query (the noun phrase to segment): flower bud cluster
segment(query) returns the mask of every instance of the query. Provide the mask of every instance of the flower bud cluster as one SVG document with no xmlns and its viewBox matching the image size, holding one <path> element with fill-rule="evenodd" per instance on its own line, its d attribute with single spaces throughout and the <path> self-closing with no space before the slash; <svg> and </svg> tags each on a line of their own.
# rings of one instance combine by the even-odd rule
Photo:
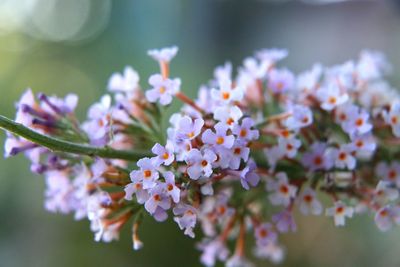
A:
<svg viewBox="0 0 400 267">
<path fill-rule="evenodd" d="M 279 234 L 297 230 L 295 219 L 297 210 L 304 215 L 324 215 L 332 217 L 335 226 L 342 226 L 356 214 L 368 212 L 373 214 L 378 228 L 384 232 L 400 222 L 399 190 L 400 186 L 400 161 L 396 161 L 400 154 L 400 96 L 383 78 L 391 68 L 381 53 L 373 51 L 363 51 L 357 60 L 330 67 L 315 64 L 310 70 L 297 74 L 277 65 L 289 54 L 285 49 L 264 49 L 247 58 L 234 74 L 231 63 L 217 67 L 211 80 L 199 88 L 198 97 L 192 100 L 181 91 L 181 79 L 170 77 L 170 63 L 179 50 L 176 46 L 152 51 L 147 52 L 159 64 L 160 72 L 149 76 L 149 90 L 141 91 L 138 73 L 128 65 L 122 73 L 113 73 L 108 84 L 109 93 L 89 108 L 87 120 L 80 124 L 73 114 L 77 101 L 76 95 L 69 95 L 63 99 L 39 94 L 36 101 L 30 89 L 26 91 L 18 103 L 16 121 L 42 134 L 95 147 L 122 150 L 146 149 L 148 153 L 136 161 L 117 158 L 102 158 L 54 152 L 17 136 L 9 134 L 5 145 L 6 157 L 23 152 L 32 161 L 31 170 L 46 176 L 45 208 L 52 212 L 74 213 L 76 219 L 89 218 L 96 241 L 108 242 L 118 238 L 121 228 L 128 223 L 132 223 L 133 249 L 140 249 L 143 245 L 137 234 L 143 216 L 150 216 L 161 223 L 171 216 L 185 235 L 194 238 L 198 228 L 202 238 L 197 247 L 201 252 L 200 261 L 206 266 L 214 266 L 218 260 L 229 266 L 252 266 L 248 258 L 255 257 L 280 263 L 285 251 L 279 242 Z M 164 109 L 175 99 L 182 101 L 183 107 L 169 118 L 169 126 L 166 130 L 161 126 Z M 228 248 L 233 239 L 236 243 L 234 252 Z M 249 245 L 247 236 L 254 237 Z"/>
</svg>

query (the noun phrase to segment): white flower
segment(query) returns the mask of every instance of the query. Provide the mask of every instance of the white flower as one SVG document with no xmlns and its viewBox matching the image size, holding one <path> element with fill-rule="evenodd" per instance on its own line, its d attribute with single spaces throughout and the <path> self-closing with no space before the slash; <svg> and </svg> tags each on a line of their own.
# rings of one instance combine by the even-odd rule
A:
<svg viewBox="0 0 400 267">
<path fill-rule="evenodd" d="M 384 116 L 386 123 L 390 125 L 392 129 L 393 134 L 397 137 L 400 137 L 400 102 L 398 101 L 396 101 L 391 104 L 390 110 L 388 113 L 384 113 Z"/>
<path fill-rule="evenodd" d="M 277 181 L 273 180 L 269 180 L 267 184 L 267 190 L 272 192 L 272 193 L 269 197 L 269 199 L 273 205 L 280 205 L 287 206 L 290 204 L 290 200 L 296 196 L 297 188 L 296 186 L 292 185 L 288 182 L 288 178 L 285 172 L 280 172 L 276 174 Z"/>
<path fill-rule="evenodd" d="M 298 199 L 300 203 L 300 210 L 302 214 L 306 215 L 311 214 L 316 215 L 320 215 L 322 212 L 322 206 L 320 202 L 316 197 L 316 195 L 315 191 L 310 188 L 305 188 L 300 195 Z"/>
<path fill-rule="evenodd" d="M 327 209 L 326 211 L 326 215 L 328 216 L 332 216 L 334 217 L 334 221 L 336 226 L 344 226 L 345 224 L 345 219 L 346 217 L 350 218 L 353 216 L 353 212 L 354 212 L 353 208 L 351 207 L 346 206 L 343 202 L 339 201 L 336 201 L 333 207 Z"/>
<path fill-rule="evenodd" d="M 148 51 L 148 55 L 150 56 L 157 61 L 164 62 L 168 63 L 169 62 L 175 57 L 178 51 L 178 47 L 176 46 L 171 46 L 173 47 L 168 47 L 160 49 L 153 49 Z"/>
<path fill-rule="evenodd" d="M 123 74 L 118 73 L 114 73 L 110 78 L 108 84 L 108 89 L 113 92 L 131 92 L 139 88 L 139 76 L 137 72 L 131 67 L 130 66 L 126 66 L 124 70 Z"/>
<path fill-rule="evenodd" d="M 330 83 L 330 84 L 326 86 L 319 89 L 316 94 L 318 98 L 321 102 L 321 108 L 325 109 L 325 110 L 329 111 L 340 105 L 344 104 L 347 100 L 348 101 L 349 97 L 347 93 L 341 93 L 339 88 L 336 84 Z"/>
<path fill-rule="evenodd" d="M 153 74 L 149 79 L 149 83 L 153 88 L 146 91 L 146 97 L 148 101 L 153 103 L 159 101 L 161 105 L 167 105 L 171 103 L 175 94 L 180 91 L 181 80 L 177 78 L 175 79 L 165 79 L 159 74 Z"/>
</svg>

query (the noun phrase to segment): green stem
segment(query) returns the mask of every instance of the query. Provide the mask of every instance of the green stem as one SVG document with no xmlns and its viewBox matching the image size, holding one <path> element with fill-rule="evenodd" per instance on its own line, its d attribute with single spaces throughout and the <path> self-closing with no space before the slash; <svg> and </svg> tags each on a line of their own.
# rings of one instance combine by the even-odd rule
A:
<svg viewBox="0 0 400 267">
<path fill-rule="evenodd" d="M 5 117 L 0 115 L 0 128 L 3 129 L 34 143 L 47 148 L 52 151 L 59 152 L 64 152 L 82 155 L 92 156 L 90 157 L 96 156 L 104 158 L 123 159 L 125 160 L 136 161 L 142 158 L 150 155 L 148 151 L 134 150 L 130 151 L 126 150 L 117 150 L 107 147 L 103 147 L 101 148 L 78 144 L 62 140 L 52 137 L 38 133 L 28 128 Z"/>
</svg>

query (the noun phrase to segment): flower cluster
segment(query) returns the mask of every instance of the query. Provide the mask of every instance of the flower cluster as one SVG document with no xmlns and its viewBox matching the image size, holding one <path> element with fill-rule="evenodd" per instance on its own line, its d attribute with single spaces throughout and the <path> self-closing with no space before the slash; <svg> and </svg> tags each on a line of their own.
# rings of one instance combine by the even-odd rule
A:
<svg viewBox="0 0 400 267">
<path fill-rule="evenodd" d="M 131 67 L 127 66 L 122 73 L 113 73 L 108 84 L 109 93 L 90 107 L 86 121 L 79 123 L 74 114 L 78 98 L 71 94 L 62 99 L 39 94 L 36 99 L 29 88 L 17 104 L 16 121 L 40 135 L 53 137 L 57 140 L 108 151 L 105 157 L 83 152 L 75 154 L 61 149 L 54 151 L 15 134 L 8 134 L 5 146 L 5 157 L 23 153 L 32 161 L 31 170 L 44 175 L 47 183 L 45 206 L 50 212 L 74 213 L 76 219 L 89 218 L 96 242 L 118 239 L 121 228 L 128 223 L 132 224 L 133 249 L 138 249 L 144 246 L 137 235 L 143 216 L 150 216 L 160 222 L 172 217 L 184 234 L 194 239 L 197 227 L 201 229 L 201 240 L 197 247 L 201 252 L 200 261 L 206 266 L 214 266 L 218 260 L 229 266 L 252 266 L 251 257 L 280 262 L 284 256 L 284 249 L 279 242 L 279 234 L 296 230 L 295 210 L 304 215 L 331 215 L 336 226 L 344 226 L 347 220 L 357 214 L 369 212 L 374 214 L 377 227 L 385 232 L 395 224 L 400 224 L 400 161 L 396 161 L 399 155 L 400 133 L 400 96 L 383 78 L 391 68 L 381 53 L 373 51 L 363 51 L 358 60 L 331 67 L 316 64 L 309 70 L 298 74 L 277 66 L 288 54 L 287 50 L 265 49 L 246 59 L 235 74 L 230 63 L 217 67 L 211 80 L 199 88 L 197 99 L 193 100 L 180 91 L 181 79 L 170 77 L 170 63 L 178 51 L 177 46 L 158 50 L 149 50 L 148 55 L 158 62 L 161 71 L 148 78 L 149 89 L 143 92 L 139 84 L 139 74 Z M 175 98 L 183 102 L 183 107 L 169 118 L 169 127 L 165 130 L 162 126 L 163 111 Z M 135 158 L 121 157 L 120 151 L 145 151 Z M 231 240 L 237 240 L 234 252 L 229 249 Z M 252 246 L 244 243 L 250 240 L 247 236 L 253 236 Z"/>
</svg>

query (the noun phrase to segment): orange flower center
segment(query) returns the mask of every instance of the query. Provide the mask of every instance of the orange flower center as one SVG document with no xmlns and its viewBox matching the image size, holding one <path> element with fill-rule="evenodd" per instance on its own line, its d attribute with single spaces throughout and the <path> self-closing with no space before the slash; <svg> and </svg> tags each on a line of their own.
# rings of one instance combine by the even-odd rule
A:
<svg viewBox="0 0 400 267">
<path fill-rule="evenodd" d="M 394 170 L 390 170 L 388 174 L 389 179 L 393 180 L 394 179 L 396 178 L 397 174 L 398 173 Z"/>
<path fill-rule="evenodd" d="M 276 87 L 278 90 L 282 90 L 284 87 L 284 83 L 283 82 L 279 82 L 276 84 Z"/>
<path fill-rule="evenodd" d="M 362 118 L 358 118 L 355 123 L 357 127 L 358 126 L 359 127 L 363 125 L 364 123 L 364 122 Z"/>
<path fill-rule="evenodd" d="M 224 143 L 224 138 L 222 137 L 217 137 L 216 142 L 219 146 L 220 145 Z"/>
<path fill-rule="evenodd" d="M 154 200 L 157 201 L 161 201 L 161 196 L 159 194 L 155 194 L 153 197 Z"/>
<path fill-rule="evenodd" d="M 264 238 L 268 236 L 268 231 L 265 229 L 261 229 L 259 232 L 260 237 Z"/>
<path fill-rule="evenodd" d="M 220 214 L 224 214 L 226 211 L 226 207 L 224 206 L 219 206 L 218 209 L 218 213 Z"/>
<path fill-rule="evenodd" d="M 304 117 L 302 120 L 302 124 L 303 123 L 305 124 L 309 122 L 309 118 L 308 117 Z"/>
<path fill-rule="evenodd" d="M 336 208 L 336 213 L 339 214 L 343 213 L 344 211 L 344 207 L 341 206 Z"/>
<path fill-rule="evenodd" d="M 356 143 L 357 148 L 358 147 L 362 147 L 364 144 L 362 140 L 358 140 Z"/>
<path fill-rule="evenodd" d="M 328 100 L 329 103 L 331 104 L 335 104 L 337 101 L 336 97 L 330 97 Z"/>
<path fill-rule="evenodd" d="M 230 93 L 228 92 L 222 92 L 222 97 L 224 100 L 228 100 L 230 97 Z"/>
<path fill-rule="evenodd" d="M 323 163 L 323 159 L 319 156 L 316 156 L 314 159 L 314 164 L 317 165 L 321 165 Z"/>
<path fill-rule="evenodd" d="M 287 194 L 289 192 L 289 188 L 285 185 L 282 185 L 280 188 L 280 192 L 284 193 L 282 194 Z"/>
<path fill-rule="evenodd" d="M 142 189 L 142 184 L 136 183 L 135 186 L 136 189 L 138 190 Z"/>
<path fill-rule="evenodd" d="M 151 170 L 144 170 L 143 173 L 145 178 L 147 178 L 151 177 L 152 173 Z"/>
<path fill-rule="evenodd" d="M 388 212 L 385 208 L 384 210 L 380 211 L 380 213 L 379 213 L 381 217 L 385 217 L 388 216 Z"/>
<path fill-rule="evenodd" d="M 303 199 L 304 199 L 305 202 L 310 203 L 312 200 L 312 196 L 310 195 L 305 195 Z"/>
</svg>

